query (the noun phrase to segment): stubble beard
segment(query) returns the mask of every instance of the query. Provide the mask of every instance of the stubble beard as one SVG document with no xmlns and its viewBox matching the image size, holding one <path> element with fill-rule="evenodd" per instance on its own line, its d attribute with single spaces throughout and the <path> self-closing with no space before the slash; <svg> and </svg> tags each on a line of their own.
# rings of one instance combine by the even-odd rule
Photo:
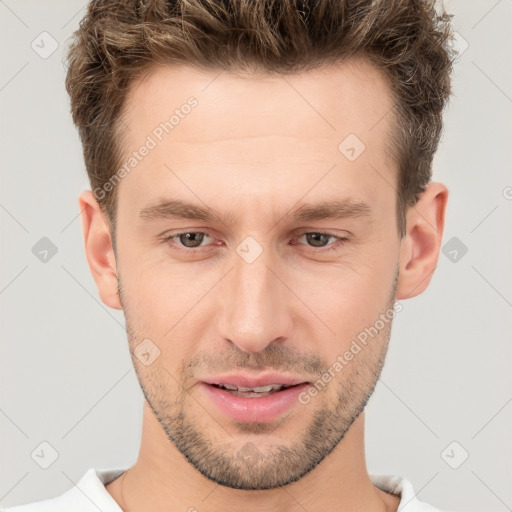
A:
<svg viewBox="0 0 512 512">
<path fill-rule="evenodd" d="M 281 423 L 285 430 L 287 417 L 277 423 L 232 422 L 231 428 L 238 433 L 231 437 L 213 417 L 207 418 L 217 435 L 210 435 L 204 428 L 204 416 L 208 415 L 204 408 L 197 405 L 197 398 L 193 397 L 187 386 L 188 378 L 182 377 L 179 387 L 166 369 L 156 365 L 150 371 L 140 366 L 132 354 L 132 358 L 138 379 L 145 398 L 169 440 L 194 468 L 211 481 L 230 488 L 244 490 L 262 490 L 278 488 L 299 480 L 320 464 L 340 443 L 349 429 L 364 409 L 373 393 L 382 371 L 390 338 L 392 321 L 390 320 L 375 339 L 365 346 L 328 386 L 306 405 L 299 404 L 292 409 L 299 414 L 306 413 L 309 407 L 315 408 L 307 427 L 294 436 L 290 431 L 285 435 L 286 439 L 295 438 L 292 442 L 282 443 L 279 434 Z M 119 282 L 119 293 L 125 314 L 128 338 L 132 353 L 135 343 L 143 338 L 136 335 L 128 315 L 128 308 Z M 336 388 L 335 398 L 328 405 L 320 398 L 326 395 L 328 389 L 335 384 Z M 387 309 L 393 308 L 398 277 L 398 269 Z M 273 442 L 267 441 L 274 431 Z M 199 411 L 203 418 L 199 417 L 194 411 Z M 241 434 L 243 439 L 237 439 L 237 434 Z M 297 417 L 290 420 L 297 423 Z"/>
</svg>

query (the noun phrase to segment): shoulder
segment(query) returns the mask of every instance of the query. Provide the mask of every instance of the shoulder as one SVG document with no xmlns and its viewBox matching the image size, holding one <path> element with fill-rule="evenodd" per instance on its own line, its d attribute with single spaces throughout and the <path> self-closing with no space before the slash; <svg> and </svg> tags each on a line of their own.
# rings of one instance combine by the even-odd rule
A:
<svg viewBox="0 0 512 512">
<path fill-rule="evenodd" d="M 96 470 L 90 467 L 76 485 L 69 489 L 59 496 L 51 498 L 6 508 L 0 509 L 0 512 L 71 512 L 97 512 L 98 509 L 104 512 L 122 512 L 121 509 L 105 488 L 105 485 L 119 476 L 126 469 L 104 469 Z"/>
<path fill-rule="evenodd" d="M 383 491 L 399 496 L 400 496 L 400 502 L 398 508 L 399 512 L 443 512 L 442 510 L 424 502 L 420 501 L 417 497 L 412 484 L 410 481 L 402 477 L 394 475 L 372 474 L 370 477 L 374 485 Z"/>
</svg>

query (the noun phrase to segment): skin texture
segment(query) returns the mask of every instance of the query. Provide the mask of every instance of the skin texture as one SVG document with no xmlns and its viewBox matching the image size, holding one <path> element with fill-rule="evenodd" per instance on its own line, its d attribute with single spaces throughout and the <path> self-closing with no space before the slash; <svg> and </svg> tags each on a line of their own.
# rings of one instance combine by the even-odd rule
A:
<svg viewBox="0 0 512 512">
<path fill-rule="evenodd" d="M 363 61 L 352 61 L 311 72 L 285 77 L 202 72 L 188 67 L 157 67 L 133 85 L 122 117 L 128 129 L 124 144 L 127 155 L 141 146 L 154 128 L 193 95 L 199 103 L 119 184 L 115 256 L 107 220 L 90 190 L 80 194 L 86 254 L 103 303 L 124 311 L 133 363 L 145 397 L 141 446 L 136 464 L 106 488 L 125 511 L 187 510 L 193 507 L 201 511 L 318 511 L 322 510 L 389 511 L 397 509 L 399 499 L 374 487 L 367 472 L 364 448 L 364 408 L 378 379 L 385 358 L 391 331 L 391 321 L 306 405 L 298 403 L 274 422 L 237 422 L 221 413 L 200 387 L 201 379 L 231 370 L 253 376 L 269 369 L 314 383 L 347 350 L 359 333 L 373 324 L 398 301 L 413 297 L 426 290 L 436 265 L 441 243 L 448 192 L 444 185 L 432 182 L 407 214 L 407 235 L 400 240 L 395 216 L 397 169 L 386 152 L 392 103 L 387 84 L 379 72 Z M 294 221 L 291 214 L 302 205 L 345 199 L 365 202 L 373 213 L 349 218 Z M 218 213 L 215 220 L 141 219 L 140 210 L 170 199 L 186 201 Z M 337 149 L 341 141 L 353 132 L 367 147 L 356 160 L 350 161 Z M 144 339 L 150 339 L 161 352 L 147 367 L 133 353 Z M 250 235 L 263 251 L 252 263 L 245 261 L 235 249 Z M 206 233 L 195 248 L 182 237 L 164 238 L 183 232 Z M 348 238 L 344 243 L 334 238 L 305 235 L 321 231 Z"/>
</svg>

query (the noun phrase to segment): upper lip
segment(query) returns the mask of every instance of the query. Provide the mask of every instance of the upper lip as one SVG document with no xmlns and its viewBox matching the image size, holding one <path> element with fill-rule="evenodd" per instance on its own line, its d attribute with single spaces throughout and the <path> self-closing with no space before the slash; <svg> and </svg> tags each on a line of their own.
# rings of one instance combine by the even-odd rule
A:
<svg viewBox="0 0 512 512">
<path fill-rule="evenodd" d="M 303 379 L 276 373 L 267 373 L 256 376 L 252 376 L 238 373 L 239 374 L 231 374 L 219 375 L 202 379 L 204 383 L 217 385 L 222 384 L 227 384 L 240 387 L 245 387 L 249 388 L 260 387 L 274 384 L 277 385 L 291 386 L 307 382 Z"/>
</svg>

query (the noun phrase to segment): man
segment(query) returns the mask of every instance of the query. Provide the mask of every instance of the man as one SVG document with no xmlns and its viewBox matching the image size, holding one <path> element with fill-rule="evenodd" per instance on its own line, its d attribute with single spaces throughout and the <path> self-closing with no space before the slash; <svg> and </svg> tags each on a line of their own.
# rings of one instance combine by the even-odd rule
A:
<svg viewBox="0 0 512 512">
<path fill-rule="evenodd" d="M 437 511 L 418 500 L 409 481 L 397 476 L 367 474 L 364 446 L 364 409 L 380 376 L 390 337 L 392 320 L 402 301 L 424 292 L 432 278 L 441 245 L 448 192 L 444 185 L 431 182 L 431 166 L 442 128 L 442 111 L 450 93 L 449 17 L 437 15 L 431 2 L 244 0 L 132 1 L 92 1 L 70 49 L 67 87 L 92 187 L 79 197 L 87 258 L 102 301 L 125 314 L 130 354 L 145 397 L 142 440 L 138 459 L 131 468 L 88 471 L 77 486 L 56 498 L 8 509 L 12 511 L 257 511 Z"/>
</svg>

